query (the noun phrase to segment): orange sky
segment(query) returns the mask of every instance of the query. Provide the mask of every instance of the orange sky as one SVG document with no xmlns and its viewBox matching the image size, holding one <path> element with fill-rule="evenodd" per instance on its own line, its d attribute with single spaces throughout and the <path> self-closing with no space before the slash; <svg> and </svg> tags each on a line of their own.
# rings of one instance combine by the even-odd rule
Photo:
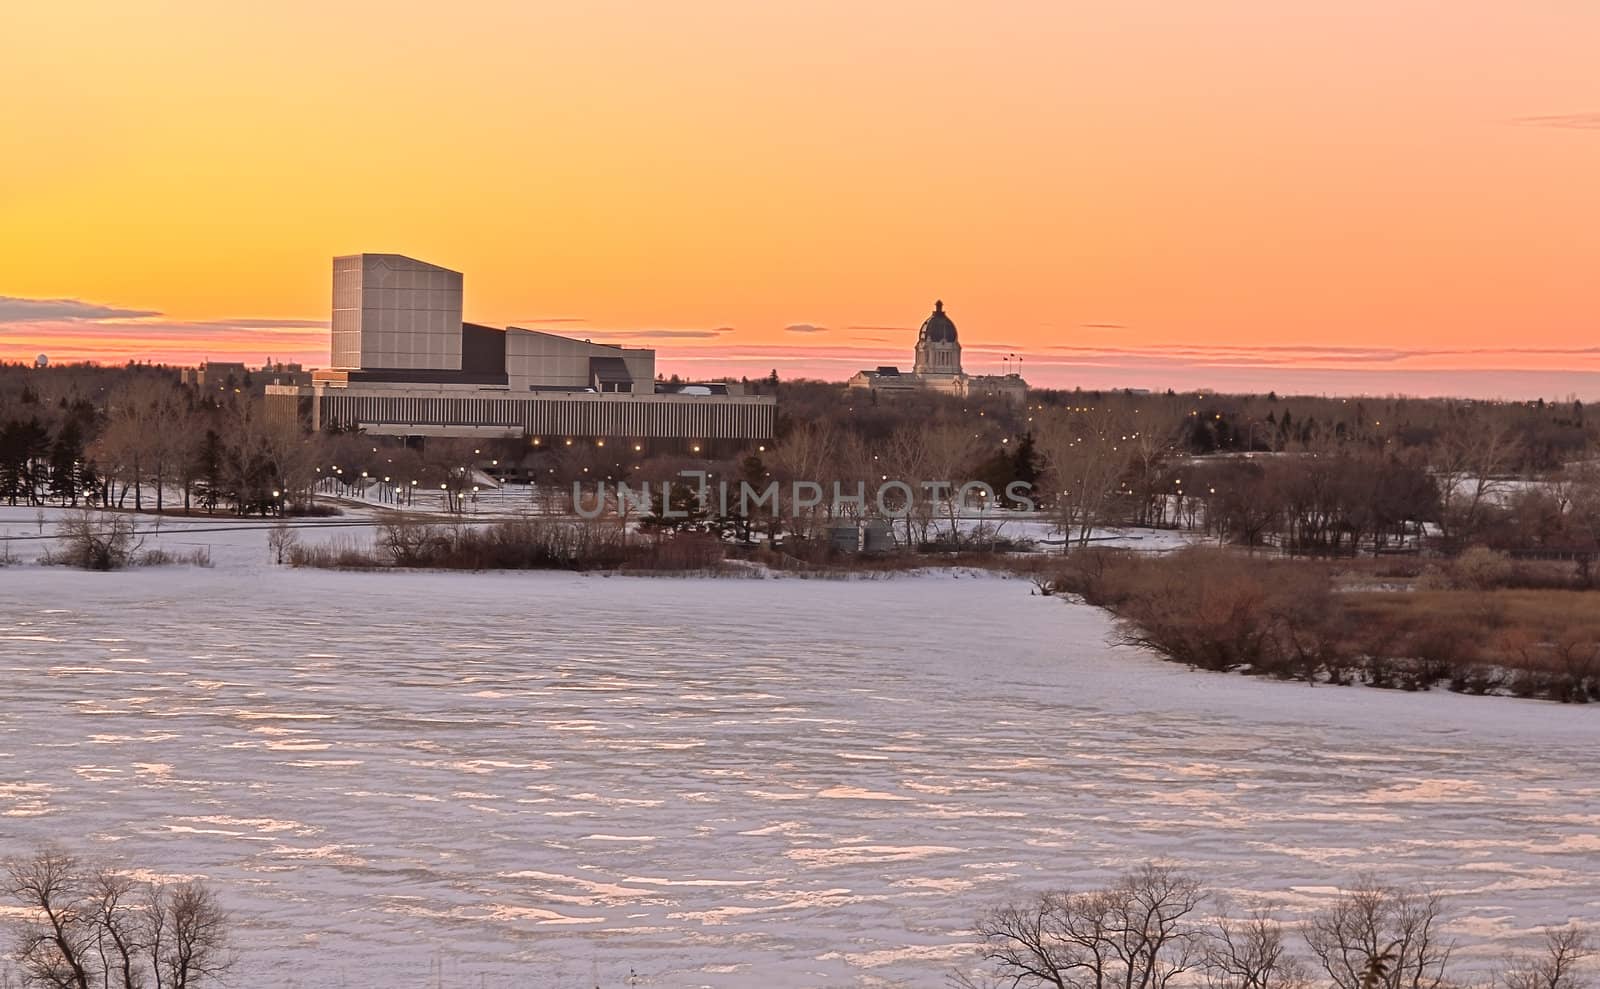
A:
<svg viewBox="0 0 1600 989">
<path fill-rule="evenodd" d="M 330 257 L 360 251 L 401 252 L 465 271 L 467 318 L 650 343 L 666 372 L 845 376 L 860 366 L 909 362 L 912 331 L 940 297 L 961 329 L 969 371 L 998 371 L 1002 354 L 1018 350 L 1034 383 L 1600 397 L 1600 5 L 1590 0 L 1299 0 L 958 3 L 414 3 L 16 2 L 0 8 L 0 358 L 193 361 L 201 356 L 325 360 Z"/>
</svg>

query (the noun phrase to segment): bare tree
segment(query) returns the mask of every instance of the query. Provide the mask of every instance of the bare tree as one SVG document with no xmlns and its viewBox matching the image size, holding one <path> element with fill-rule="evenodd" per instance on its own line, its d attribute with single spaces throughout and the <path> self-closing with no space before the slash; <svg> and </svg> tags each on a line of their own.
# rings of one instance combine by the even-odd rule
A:
<svg viewBox="0 0 1600 989">
<path fill-rule="evenodd" d="M 1128 434 L 1130 438 L 1130 469 L 1128 475 L 1128 485 L 1134 501 L 1135 521 L 1138 525 L 1159 525 L 1165 523 L 1172 494 L 1161 483 L 1166 479 L 1168 465 L 1179 439 L 1181 421 L 1168 410 L 1154 409 L 1142 413 L 1135 409 L 1132 418 L 1133 432 Z"/>
<path fill-rule="evenodd" d="M 59 989 L 90 989 L 90 973 L 96 937 L 94 922 L 83 904 L 83 889 L 78 860 L 57 849 L 44 849 L 31 856 L 7 862 L 6 893 L 32 915 L 19 932 L 15 952 L 25 983 Z"/>
<path fill-rule="evenodd" d="M 949 530 L 951 544 L 959 545 L 962 541 L 959 520 L 960 511 L 965 507 L 961 494 L 962 486 L 972 479 L 973 471 L 985 447 L 982 436 L 965 423 L 955 422 L 931 427 L 923 431 L 923 441 L 926 453 L 927 480 L 948 486 L 942 493 L 941 503 Z"/>
<path fill-rule="evenodd" d="M 1091 407 L 1084 411 L 1063 410 L 1045 418 L 1039 430 L 1037 444 L 1051 481 L 1057 524 L 1064 536 L 1064 548 L 1086 545 L 1096 528 L 1112 521 L 1114 505 L 1124 490 L 1124 483 L 1135 456 L 1134 430 L 1109 407 Z"/>
<path fill-rule="evenodd" d="M 809 422 L 793 428 L 773 452 L 770 458 L 774 478 L 792 485 L 814 483 L 821 487 L 825 473 L 832 473 L 831 467 L 837 459 L 840 437 L 832 425 L 826 422 L 817 423 Z M 809 534 L 815 525 L 819 509 L 813 508 L 804 513 L 794 510 L 791 503 L 789 515 L 789 527 L 802 536 Z M 827 504 L 831 500 L 823 496 L 822 503 Z"/>
<path fill-rule="evenodd" d="M 232 969 L 235 959 L 229 945 L 230 918 L 210 889 L 201 883 L 186 882 L 170 886 L 157 886 L 152 889 L 147 917 L 150 953 L 155 973 L 155 989 L 192 989 L 223 978 Z"/>
<path fill-rule="evenodd" d="M 6 863 L 3 890 L 23 911 L 13 955 L 19 966 L 22 986 L 46 989 L 197 989 L 220 982 L 235 960 L 229 945 L 230 918 L 208 886 L 197 882 L 138 884 L 127 874 L 107 867 L 89 868 L 73 856 L 52 848 Z"/>
<path fill-rule="evenodd" d="M 269 551 L 273 556 L 275 563 L 281 565 L 299 543 L 299 537 L 297 531 L 286 521 L 281 521 L 268 533 L 268 545 Z"/>
<path fill-rule="evenodd" d="M 182 466 L 192 444 L 192 437 L 187 434 L 188 416 L 183 394 L 172 382 L 150 378 L 138 398 L 146 406 L 141 416 L 148 428 L 145 453 L 155 490 L 157 513 L 163 511 L 165 491 L 168 481 L 183 476 Z"/>
<path fill-rule="evenodd" d="M 473 489 L 473 449 L 469 440 L 436 439 L 428 442 L 423 452 L 422 471 L 427 485 L 440 491 L 445 510 L 458 515 L 465 511 L 465 495 Z"/>
<path fill-rule="evenodd" d="M 1319 967 L 1325 972 L 1336 989 L 1435 989 L 1444 983 L 1444 974 L 1453 946 L 1439 932 L 1442 898 L 1435 893 L 1384 886 L 1371 877 L 1363 877 L 1351 888 L 1343 891 L 1332 905 L 1312 916 L 1306 923 L 1303 934 Z"/>
<path fill-rule="evenodd" d="M 1549 928 L 1543 932 L 1544 942 L 1542 951 L 1536 955 L 1513 956 L 1507 969 L 1500 973 L 1495 983 L 1507 989 L 1585 989 L 1592 984 L 1584 970 L 1587 962 L 1597 952 L 1593 937 L 1588 928 L 1575 924 Z"/>
<path fill-rule="evenodd" d="M 140 959 L 144 946 L 143 930 L 138 915 L 130 906 L 137 897 L 136 885 L 132 877 L 101 867 L 90 877 L 87 892 L 87 903 L 95 930 L 95 940 L 102 976 L 102 986 L 120 989 L 144 989 L 145 980 Z"/>
<path fill-rule="evenodd" d="M 1053 986 L 1057 989 L 1166 989 L 1201 961 L 1203 930 L 1193 917 L 1203 897 L 1197 880 L 1165 866 L 1146 865 L 1100 890 L 1084 892 L 1046 892 L 1024 906 L 1003 906 L 982 917 L 977 925 L 983 971 L 955 976 L 958 984 L 975 987 L 988 982 L 1014 986 Z"/>
<path fill-rule="evenodd" d="M 1470 539 L 1482 523 L 1484 514 L 1494 495 L 1505 483 L 1503 475 L 1511 466 L 1516 447 L 1510 426 L 1501 416 L 1488 416 L 1457 420 L 1448 426 L 1434 452 L 1433 469 L 1439 483 L 1442 504 L 1441 525 L 1446 535 L 1456 541 Z"/>
<path fill-rule="evenodd" d="M 1568 469 L 1552 489 L 1561 508 L 1567 542 L 1572 549 L 1576 550 L 1580 581 L 1585 588 L 1593 586 L 1595 557 L 1600 554 L 1600 464 L 1590 463 Z"/>
<path fill-rule="evenodd" d="M 923 429 L 908 425 L 893 431 L 879 460 L 885 465 L 884 473 L 887 477 L 883 491 L 886 504 L 894 511 L 900 512 L 905 526 L 905 538 L 907 547 L 915 547 L 928 541 L 934 510 L 933 502 L 921 482 L 928 478 L 930 457 L 928 438 Z"/>
<path fill-rule="evenodd" d="M 1311 983 L 1308 969 L 1304 962 L 1289 950 L 1283 926 L 1264 909 L 1258 908 L 1242 919 L 1230 915 L 1227 903 L 1223 903 L 1206 944 L 1202 965 L 1206 986 L 1210 989 L 1307 989 Z"/>
<path fill-rule="evenodd" d="M 143 545 L 143 536 L 139 535 L 132 517 L 114 514 L 103 516 L 85 510 L 65 517 L 57 524 L 56 535 L 62 546 L 65 563 L 91 570 L 117 570 L 135 562 Z"/>
<path fill-rule="evenodd" d="M 263 416 L 261 439 L 275 477 L 280 505 L 304 506 L 313 503 L 318 466 L 325 458 L 325 442 L 321 434 L 307 433 L 294 418 Z"/>
<path fill-rule="evenodd" d="M 103 483 L 103 503 L 108 506 L 120 506 L 130 489 L 135 492 L 135 508 L 139 506 L 142 481 L 145 475 L 143 456 L 146 437 L 141 423 L 126 415 L 113 415 L 102 432 L 87 446 L 86 455 Z"/>
</svg>

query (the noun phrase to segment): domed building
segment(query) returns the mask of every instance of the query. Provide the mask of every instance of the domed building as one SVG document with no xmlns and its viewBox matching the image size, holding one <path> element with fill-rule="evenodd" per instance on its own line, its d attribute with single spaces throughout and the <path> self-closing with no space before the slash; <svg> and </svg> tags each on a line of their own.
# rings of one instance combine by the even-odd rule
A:
<svg viewBox="0 0 1600 989">
<path fill-rule="evenodd" d="M 921 324 L 915 346 L 913 368 L 908 374 L 895 366 L 884 366 L 859 372 L 848 380 L 847 386 L 888 393 L 928 390 L 959 396 L 997 396 L 1020 402 L 1026 399 L 1027 384 L 1018 373 L 970 376 L 963 371 L 961 356 L 961 345 L 956 325 L 944 309 L 942 301 L 935 301 L 933 313 Z"/>
<path fill-rule="evenodd" d="M 958 375 L 962 373 L 960 354 L 961 349 L 956 326 L 943 310 L 942 301 L 936 301 L 934 311 L 921 326 L 916 346 L 913 373 L 920 375 Z"/>
</svg>

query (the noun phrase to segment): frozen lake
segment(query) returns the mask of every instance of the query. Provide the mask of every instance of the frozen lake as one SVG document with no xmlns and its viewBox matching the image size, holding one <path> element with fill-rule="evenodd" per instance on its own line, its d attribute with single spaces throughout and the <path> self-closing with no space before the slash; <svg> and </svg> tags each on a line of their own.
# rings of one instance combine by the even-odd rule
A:
<svg viewBox="0 0 1600 989">
<path fill-rule="evenodd" d="M 1600 916 L 1600 711 L 1537 702 L 1317 688 L 1190 672 L 1103 644 L 1107 620 L 1096 610 L 1030 595 L 1026 581 L 940 576 L 865 582 L 637 579 L 517 574 L 316 574 L 242 564 L 101 575 L 33 567 L 0 569 L 0 852 L 14 853 L 47 838 L 157 872 L 214 879 L 237 912 L 249 986 L 626 986 L 692 986 L 933 985 L 969 948 L 963 930 L 980 909 L 1025 888 L 1092 882 L 1147 858 L 1178 859 L 1226 890 L 1267 890 L 1291 912 L 1321 903 L 1331 886 L 1378 867 L 1388 879 L 1440 881 L 1453 895 L 1457 937 L 1482 952 L 1539 924 Z"/>
</svg>

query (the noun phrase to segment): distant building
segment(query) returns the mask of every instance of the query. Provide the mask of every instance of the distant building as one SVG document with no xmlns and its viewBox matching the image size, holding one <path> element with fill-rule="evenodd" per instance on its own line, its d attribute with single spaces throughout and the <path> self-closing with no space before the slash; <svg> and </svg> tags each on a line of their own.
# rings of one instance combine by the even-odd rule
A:
<svg viewBox="0 0 1600 989">
<path fill-rule="evenodd" d="M 231 392 L 262 394 L 268 385 L 308 385 L 311 381 L 311 373 L 298 364 L 274 362 L 269 359 L 262 367 L 252 369 L 242 362 L 202 362 L 198 367 L 180 369 L 180 383 L 208 392 Z"/>
<path fill-rule="evenodd" d="M 656 385 L 654 350 L 603 344 L 520 327 L 501 328 L 462 321 L 463 277 L 460 273 L 398 254 L 360 254 L 333 259 L 332 367 L 314 372 L 307 387 L 268 385 L 266 394 L 281 408 L 292 406 L 314 428 L 359 429 L 372 434 L 410 436 L 530 437 L 534 442 L 585 438 L 671 441 L 695 453 L 707 444 L 732 447 L 772 437 L 776 412 L 773 398 L 729 393 L 727 386 Z"/>
<path fill-rule="evenodd" d="M 882 518 L 863 518 L 855 521 L 840 521 L 827 528 L 829 544 L 837 551 L 849 553 L 875 553 L 888 551 L 896 548 L 891 520 Z"/>
<path fill-rule="evenodd" d="M 185 368 L 180 371 L 180 379 L 183 384 L 209 391 L 232 390 L 236 389 L 243 390 L 248 387 L 249 373 L 244 362 L 222 362 L 206 361 L 194 368 Z"/>
<path fill-rule="evenodd" d="M 904 373 L 896 366 L 884 366 L 859 372 L 848 380 L 848 386 L 887 394 L 931 391 L 963 397 L 993 396 L 1019 402 L 1024 401 L 1028 385 L 1017 372 L 1000 375 L 967 375 L 962 368 L 960 342 L 956 326 L 943 309 L 942 301 L 937 301 L 933 312 L 921 326 L 914 351 L 913 370 Z"/>
<path fill-rule="evenodd" d="M 299 363 L 274 362 L 269 359 L 260 369 L 251 373 L 253 382 L 264 388 L 265 385 L 308 385 L 312 378 L 312 372 L 303 368 Z"/>
</svg>

